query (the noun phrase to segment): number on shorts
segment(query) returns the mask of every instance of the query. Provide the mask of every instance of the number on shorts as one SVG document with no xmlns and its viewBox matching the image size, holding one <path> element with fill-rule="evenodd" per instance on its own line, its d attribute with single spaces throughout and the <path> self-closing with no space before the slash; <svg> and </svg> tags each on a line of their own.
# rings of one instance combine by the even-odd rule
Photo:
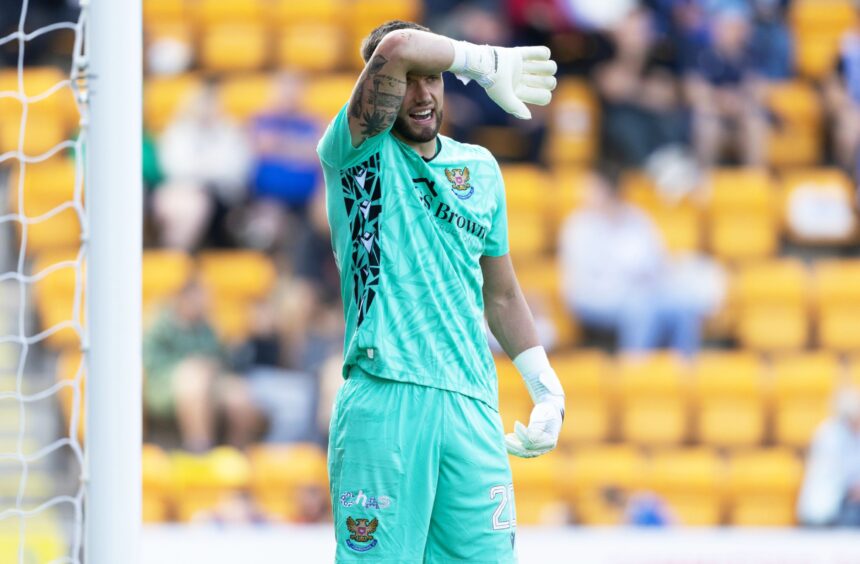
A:
<svg viewBox="0 0 860 564">
<path fill-rule="evenodd" d="M 516 526 L 515 510 L 513 500 L 513 483 L 506 485 L 498 485 L 491 488 L 489 497 L 492 500 L 500 496 L 499 504 L 493 514 L 492 523 L 493 530 L 501 530 L 510 528 Z M 507 507 L 508 520 L 503 520 L 502 515 Z"/>
</svg>

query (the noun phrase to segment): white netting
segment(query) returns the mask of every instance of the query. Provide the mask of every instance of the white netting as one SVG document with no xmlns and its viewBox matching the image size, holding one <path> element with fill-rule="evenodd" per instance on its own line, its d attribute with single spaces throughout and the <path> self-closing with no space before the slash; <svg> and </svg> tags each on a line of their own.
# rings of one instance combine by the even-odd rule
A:
<svg viewBox="0 0 860 564">
<path fill-rule="evenodd" d="M 17 135 L 0 135 L 0 203 L 0 298 L 0 428 L 12 431 L 0 437 L 0 562 L 35 563 L 80 563 L 82 556 L 84 484 L 84 453 L 79 438 L 82 415 L 83 378 L 85 371 L 81 353 L 87 344 L 81 315 L 83 298 L 83 262 L 86 251 L 87 224 L 83 201 L 84 153 L 87 121 L 86 88 L 87 61 L 83 45 L 87 9 L 85 0 L 81 1 L 76 21 L 61 21 L 28 31 L 29 0 L 21 0 L 17 31 L 0 37 L 0 47 L 8 52 L 17 44 L 17 69 L 0 69 L 9 80 L 0 79 L 0 129 L 19 119 Z M 52 34 L 68 34 L 75 32 L 70 60 L 65 66 L 61 79 L 33 93 L 34 85 L 27 81 L 37 72 L 25 64 L 27 48 L 34 40 L 49 41 Z M 75 135 L 52 143 L 34 154 L 31 149 L 45 143 L 45 129 L 52 129 L 43 112 L 29 121 L 31 109 L 51 105 L 52 99 L 73 98 L 78 124 Z M 37 297 L 34 288 L 59 277 L 74 281 L 65 285 L 66 295 L 55 298 L 72 303 L 66 320 L 40 314 L 38 324 L 33 311 Z M 38 167 L 62 161 L 67 152 L 73 153 L 73 188 L 65 187 L 73 196 L 63 202 L 50 202 L 60 185 L 44 190 L 33 184 L 43 177 Z M 76 365 L 70 378 L 56 378 L 56 348 L 49 344 L 64 332 L 64 347 L 75 351 Z M 56 433 L 57 410 L 65 394 L 70 410 L 62 432 Z M 68 230 L 68 223 L 55 223 L 70 213 L 76 215 L 77 229 Z M 47 264 L 44 259 L 63 254 L 67 257 Z M 17 84 L 9 88 L 13 71 Z M 53 118 L 65 119 L 60 112 Z"/>
</svg>

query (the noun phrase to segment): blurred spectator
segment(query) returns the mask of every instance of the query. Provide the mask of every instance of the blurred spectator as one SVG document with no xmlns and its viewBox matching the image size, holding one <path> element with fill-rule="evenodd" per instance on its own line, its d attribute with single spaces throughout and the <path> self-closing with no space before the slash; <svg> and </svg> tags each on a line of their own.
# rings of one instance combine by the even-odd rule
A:
<svg viewBox="0 0 860 564">
<path fill-rule="evenodd" d="M 837 394 L 834 411 L 835 415 L 820 426 L 809 449 L 805 476 L 798 502 L 798 519 L 803 524 L 811 526 L 825 526 L 830 525 L 860 527 L 860 392 L 855 388 L 845 388 Z"/>
<path fill-rule="evenodd" d="M 603 157 L 628 165 L 642 166 L 648 157 L 667 145 L 689 143 L 689 119 L 682 107 L 676 79 L 666 61 L 659 60 L 651 15 L 642 8 L 628 13 L 609 33 L 614 52 L 610 59 L 597 66 L 594 73 L 595 84 L 603 107 L 602 116 Z"/>
<path fill-rule="evenodd" d="M 268 425 L 265 442 L 295 442 L 312 441 L 318 438 L 316 423 L 316 399 L 318 394 L 315 380 L 311 374 L 284 369 L 281 337 L 277 333 L 274 309 L 269 301 L 262 301 L 252 306 L 251 334 L 234 355 L 234 368 L 246 376 L 254 406 L 265 415 Z"/>
<path fill-rule="evenodd" d="M 855 179 L 860 179 L 860 160 L 857 155 L 860 150 L 860 29 L 855 29 L 846 33 L 842 39 L 836 69 L 824 82 L 825 105 L 830 117 L 834 157 L 837 164 L 853 175 Z"/>
<path fill-rule="evenodd" d="M 730 7 L 715 11 L 710 21 L 710 42 L 687 70 L 686 93 L 693 112 L 693 132 L 694 146 L 701 163 L 707 167 L 721 163 L 726 148 L 736 152 L 735 159 L 746 165 L 753 166 L 765 164 L 767 121 L 763 102 L 763 89 L 750 55 L 751 24 L 748 10 L 732 3 Z"/>
<path fill-rule="evenodd" d="M 316 119 L 301 112 L 300 103 L 304 95 L 305 81 L 301 75 L 294 73 L 282 73 L 277 79 L 274 99 L 269 107 L 253 119 L 250 129 L 250 135 L 254 161 L 251 173 L 250 205 L 243 229 L 243 236 L 247 244 L 257 248 L 272 248 L 289 233 L 292 239 L 301 230 L 306 211 L 321 179 L 321 172 L 315 146 L 323 130 Z"/>
<path fill-rule="evenodd" d="M 342 345 L 343 329 L 340 277 L 332 249 L 323 193 L 319 192 L 311 203 L 308 212 L 308 229 L 298 236 L 293 264 L 293 278 L 285 281 L 281 303 L 281 331 L 285 338 L 287 359 L 291 367 L 315 374 L 327 357 Z"/>
<path fill-rule="evenodd" d="M 228 209 L 244 200 L 250 160 L 250 151 L 247 140 L 240 127 L 224 114 L 219 104 L 215 84 L 210 84 L 189 97 L 158 140 L 158 154 L 165 176 L 165 181 L 154 193 L 153 213 L 161 231 L 162 242 L 165 246 L 187 250 L 195 248 L 205 241 L 209 246 L 230 246 L 230 236 L 226 233 L 225 220 Z"/>
<path fill-rule="evenodd" d="M 752 0 L 755 17 L 750 49 L 754 67 L 759 76 L 771 80 L 785 80 L 791 77 L 793 66 L 793 42 L 790 30 L 785 20 L 787 0 Z"/>
<path fill-rule="evenodd" d="M 244 381 L 225 373 L 225 352 L 206 317 L 208 296 L 198 281 L 192 280 L 178 294 L 172 304 L 164 310 L 145 334 L 143 339 L 144 385 L 144 402 L 146 415 L 155 420 L 176 420 L 183 448 L 195 452 L 202 452 L 212 447 L 216 440 L 217 417 L 222 409 L 226 417 L 226 436 L 229 443 L 238 447 L 246 446 L 255 437 L 260 424 L 259 415 L 253 405 L 248 387 Z"/>
<path fill-rule="evenodd" d="M 642 211 L 622 201 L 618 194 L 615 180 L 609 171 L 604 174 L 595 174 L 588 183 L 585 206 L 567 219 L 561 231 L 559 244 L 564 298 L 571 311 L 586 328 L 614 332 L 623 351 L 634 352 L 653 349 L 666 340 L 675 349 L 688 355 L 693 354 L 699 347 L 702 314 L 689 300 L 674 293 L 673 275 L 666 249 L 654 224 Z"/>
<path fill-rule="evenodd" d="M 445 132 L 459 141 L 486 146 L 499 160 L 523 160 L 534 162 L 541 160 L 546 131 L 547 110 L 539 106 L 530 106 L 533 117 L 529 120 L 520 120 L 507 113 L 481 91 L 481 87 L 475 83 L 464 84 L 450 73 L 444 73 L 445 89 Z M 493 10 L 477 5 L 464 4 L 451 12 L 446 23 L 441 26 L 441 33 L 478 44 L 509 45 L 511 40 L 509 29 Z"/>
</svg>

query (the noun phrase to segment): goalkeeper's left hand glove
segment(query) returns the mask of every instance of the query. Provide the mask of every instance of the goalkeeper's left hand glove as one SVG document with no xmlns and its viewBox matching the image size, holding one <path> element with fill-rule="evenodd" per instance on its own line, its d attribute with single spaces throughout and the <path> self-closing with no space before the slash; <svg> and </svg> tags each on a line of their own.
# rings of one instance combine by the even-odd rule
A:
<svg viewBox="0 0 860 564">
<path fill-rule="evenodd" d="M 462 41 L 452 41 L 454 48 L 454 60 L 449 70 L 465 82 L 474 79 L 484 88 L 491 99 L 507 112 L 521 119 L 531 119 L 531 113 L 525 104 L 547 105 L 551 99 L 551 91 L 556 87 L 557 64 L 549 58 L 551 54 L 548 47 L 542 46 L 517 47 L 509 48 L 485 45 L 478 45 Z"/>
<path fill-rule="evenodd" d="M 556 446 L 564 416 L 564 394 L 560 381 L 551 366 L 543 347 L 534 347 L 520 353 L 513 361 L 524 380 L 535 405 L 531 413 L 528 428 L 517 420 L 513 433 L 506 434 L 505 441 L 508 452 L 513 455 L 526 458 L 537 457 L 550 451 Z"/>
</svg>

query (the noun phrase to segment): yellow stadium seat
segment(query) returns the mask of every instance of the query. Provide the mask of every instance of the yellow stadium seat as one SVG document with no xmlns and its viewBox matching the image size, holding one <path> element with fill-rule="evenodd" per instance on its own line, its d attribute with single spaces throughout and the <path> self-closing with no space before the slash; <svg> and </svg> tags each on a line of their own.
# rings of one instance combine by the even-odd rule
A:
<svg viewBox="0 0 860 564">
<path fill-rule="evenodd" d="M 251 488 L 257 503 L 267 512 L 286 521 L 299 521 L 302 509 L 299 500 L 299 492 L 306 487 L 327 490 L 326 454 L 318 445 L 300 443 L 291 445 L 258 445 L 251 448 L 248 454 L 252 470 Z M 377 491 L 376 495 L 385 495 Z"/>
<path fill-rule="evenodd" d="M 516 165 L 502 165 L 501 171 L 505 189 L 506 202 L 509 214 L 516 214 L 521 212 L 542 213 L 548 209 L 546 195 L 547 191 L 552 188 L 552 181 L 550 175 L 537 165 L 518 164 Z"/>
<path fill-rule="evenodd" d="M 27 239 L 26 252 L 28 257 L 36 256 L 41 252 L 72 248 L 77 248 L 81 243 L 81 225 L 79 216 L 75 209 L 67 208 L 49 217 L 45 217 L 34 223 L 30 223 L 27 227 Z M 18 230 L 19 238 L 24 235 L 20 224 L 18 224 Z"/>
<path fill-rule="evenodd" d="M 347 0 L 316 0 L 312 2 L 298 2 L 294 0 L 273 0 L 271 14 L 279 25 L 292 25 L 309 23 L 316 24 L 320 23 L 333 24 L 342 23 L 348 20 L 347 15 L 349 6 Z"/>
<path fill-rule="evenodd" d="M 550 192 L 549 210 L 553 221 L 553 229 L 556 233 L 560 227 L 569 216 L 583 205 L 586 195 L 587 183 L 591 173 L 585 168 L 569 165 L 556 167 L 554 171 L 554 188 Z"/>
<path fill-rule="evenodd" d="M 572 78 L 563 78 L 554 92 L 554 100 L 551 108 L 553 113 L 550 127 L 547 150 L 549 161 L 555 165 L 585 164 L 592 161 L 597 156 L 599 128 L 599 108 L 597 100 L 590 86 L 584 81 Z"/>
<path fill-rule="evenodd" d="M 275 89 L 272 75 L 262 73 L 260 74 L 234 75 L 227 77 L 221 84 L 218 91 L 220 103 L 226 113 L 238 121 L 243 122 L 266 109 L 275 97 Z"/>
<path fill-rule="evenodd" d="M 643 171 L 639 170 L 628 170 L 622 175 L 620 181 L 620 191 L 624 200 L 633 205 L 640 208 L 644 211 L 651 211 L 665 204 L 657 189 L 653 179 L 650 175 Z"/>
<path fill-rule="evenodd" d="M 76 164 L 74 159 L 57 156 L 42 162 L 19 165 L 14 168 L 9 182 L 10 211 L 23 214 L 31 218 L 37 217 L 47 213 L 63 204 L 74 200 L 76 181 Z M 19 202 L 19 180 L 23 173 L 23 201 Z"/>
<path fill-rule="evenodd" d="M 24 519 L 23 525 L 27 534 L 21 536 L 22 518 L 13 516 L 5 518 L 0 522 L 0 561 L 5 562 L 27 562 L 25 563 L 68 561 L 70 550 L 61 527 L 62 519 L 55 513 L 43 517 L 44 513 L 40 513 L 40 517 L 31 516 Z M 21 552 L 24 552 L 21 560 Z"/>
<path fill-rule="evenodd" d="M 824 148 L 822 143 L 820 130 L 805 126 L 796 125 L 789 122 L 784 124 L 778 129 L 771 129 L 766 140 L 766 163 L 773 167 L 806 166 L 814 165 L 822 160 Z"/>
<path fill-rule="evenodd" d="M 739 314 L 737 330 L 737 336 L 744 347 L 754 350 L 764 352 L 796 351 L 805 348 L 809 340 L 809 325 L 806 310 L 800 306 L 765 305 L 761 306 L 753 305 L 745 308 Z"/>
<path fill-rule="evenodd" d="M 654 354 L 643 358 L 629 357 L 621 359 L 619 369 L 621 412 L 621 433 L 625 440 L 640 444 L 653 445 L 672 445 L 683 441 L 687 433 L 686 370 L 679 358 L 669 354 Z"/>
<path fill-rule="evenodd" d="M 718 258 L 727 262 L 738 262 L 764 259 L 773 256 L 778 249 L 779 237 L 778 223 L 770 217 L 747 213 L 738 213 L 734 214 L 722 214 L 711 218 L 708 229 L 707 238 L 709 250 Z"/>
<path fill-rule="evenodd" d="M 183 288 L 190 278 L 194 267 L 191 257 L 186 253 L 181 251 L 164 249 L 148 249 L 143 252 L 142 269 L 142 289 L 144 308 L 150 308 L 157 303 L 174 295 Z"/>
<path fill-rule="evenodd" d="M 162 20 L 146 23 L 145 34 L 146 43 L 151 43 L 158 40 L 167 39 L 177 41 L 186 45 L 190 48 L 194 40 L 194 31 L 192 25 L 188 21 L 180 19 L 172 19 L 168 18 Z"/>
<path fill-rule="evenodd" d="M 266 15 L 267 2 L 263 0 L 195 0 L 191 7 L 192 16 L 197 23 L 204 25 L 231 23 L 262 23 Z"/>
<path fill-rule="evenodd" d="M 523 261 L 542 256 L 549 248 L 549 240 L 547 226 L 541 213 L 520 211 L 516 212 L 508 211 L 509 251 L 512 258 L 517 261 Z"/>
<path fill-rule="evenodd" d="M 788 234 L 791 240 L 804 245 L 824 245 L 853 244 L 857 242 L 858 226 L 857 219 L 853 211 L 855 206 L 855 189 L 851 180 L 843 171 L 835 168 L 823 168 L 792 171 L 783 174 L 783 191 L 784 211 Z M 807 210 L 811 208 L 817 210 L 821 219 L 816 224 L 843 228 L 831 231 L 823 230 L 814 233 L 804 232 L 801 228 L 803 222 L 809 222 L 815 218 L 805 218 L 798 210 Z"/>
<path fill-rule="evenodd" d="M 741 213 L 757 216 L 775 218 L 778 214 L 778 202 L 773 180 L 766 169 L 758 168 L 716 168 L 709 173 L 706 183 L 707 187 L 707 208 L 712 218 L 727 214 L 731 215 Z"/>
<path fill-rule="evenodd" d="M 820 127 L 823 117 L 822 104 L 814 85 L 810 82 L 801 79 L 775 83 L 767 85 L 767 106 L 783 121 L 816 130 Z"/>
<path fill-rule="evenodd" d="M 695 371 L 696 435 L 703 444 L 724 447 L 752 446 L 763 441 L 765 431 L 764 386 L 763 370 L 756 355 L 748 352 L 726 352 L 722 353 L 704 353 L 698 356 Z"/>
<path fill-rule="evenodd" d="M 252 304 L 250 300 L 221 298 L 216 298 L 210 302 L 209 318 L 217 334 L 226 342 L 232 344 L 238 344 L 244 341 L 251 333 L 252 317 Z"/>
<path fill-rule="evenodd" d="M 772 448 L 736 453 L 730 458 L 727 485 L 729 493 L 729 523 L 736 526 L 789 526 L 795 524 L 795 501 L 802 479 L 803 470 L 801 462 L 792 450 L 784 448 Z"/>
<path fill-rule="evenodd" d="M 64 421 L 65 434 L 72 433 L 71 428 L 75 394 L 75 382 L 80 382 L 79 386 L 77 430 L 78 440 L 83 441 L 85 434 L 85 403 L 84 398 L 86 386 L 86 374 L 82 356 L 79 350 L 67 348 L 58 356 L 56 371 L 56 381 L 68 383 L 59 390 L 57 395 Z"/>
<path fill-rule="evenodd" d="M 568 498 L 575 501 L 575 512 L 579 522 L 589 525 L 619 525 L 623 515 L 623 508 L 607 499 L 613 490 L 626 494 L 639 490 L 643 485 L 646 466 L 644 459 L 638 450 L 628 445 L 602 445 L 580 448 L 572 455 L 567 463 L 566 480 L 561 483 L 566 489 Z"/>
<path fill-rule="evenodd" d="M 172 469 L 170 457 L 158 446 L 153 444 L 144 444 L 142 451 L 143 519 L 144 523 L 155 523 L 167 521 L 170 515 L 170 509 L 169 500 L 174 493 L 172 489 Z"/>
<path fill-rule="evenodd" d="M 258 70 L 264 66 L 268 58 L 269 52 L 268 37 L 262 24 L 224 23 L 208 27 L 203 33 L 199 55 L 200 62 L 204 68 L 213 71 L 229 72 Z"/>
<path fill-rule="evenodd" d="M 226 496 L 247 490 L 250 486 L 252 472 L 248 458 L 241 452 L 231 447 L 217 447 L 203 456 L 180 451 L 171 454 L 172 480 L 175 487 L 178 519 L 183 522 L 193 520 L 198 514 L 215 508 Z"/>
<path fill-rule="evenodd" d="M 820 260 L 815 263 L 813 274 L 815 302 L 820 309 L 856 306 L 860 305 L 860 259 L 831 259 L 829 260 Z"/>
<path fill-rule="evenodd" d="M 828 415 L 832 396 L 841 377 L 841 367 L 835 355 L 829 352 L 819 351 L 815 352 L 780 356 L 775 360 L 773 368 L 773 386 L 775 401 L 775 438 L 779 444 L 796 447 L 806 447 L 818 426 Z"/>
<path fill-rule="evenodd" d="M 792 2 L 789 17 L 796 45 L 796 66 L 801 75 L 814 79 L 821 79 L 834 71 L 840 43 L 843 33 L 853 27 L 856 21 L 856 13 L 850 0 L 804 0 L 797 2 Z"/>
<path fill-rule="evenodd" d="M 184 74 L 179 76 L 153 77 L 148 77 L 144 86 L 143 108 L 145 125 L 148 130 L 155 133 L 160 132 L 173 118 L 182 105 L 201 89 L 202 83 L 201 78 L 193 74 Z"/>
<path fill-rule="evenodd" d="M 37 129 L 36 122 L 43 123 L 54 120 L 67 137 L 78 124 L 81 117 L 70 85 L 59 86 L 70 78 L 68 71 L 52 66 L 25 67 L 23 74 L 23 94 L 29 98 L 36 98 L 40 99 L 28 101 L 28 131 Z M 22 102 L 14 98 L 5 97 L 0 99 L 0 128 L 5 124 L 11 124 L 16 131 L 21 120 Z M 18 92 L 18 72 L 16 68 L 0 69 L 0 91 Z M 17 148 L 17 136 L 15 144 Z"/>
<path fill-rule="evenodd" d="M 552 363 L 561 381 L 566 393 L 566 419 L 577 423 L 570 425 L 564 425 L 558 443 L 564 447 L 606 441 L 611 433 L 611 393 L 609 384 L 610 364 L 605 354 L 599 351 L 589 351 L 572 354 L 556 355 L 552 356 Z"/>
<path fill-rule="evenodd" d="M 320 23 L 292 25 L 279 30 L 276 55 L 277 62 L 281 67 L 312 72 L 327 72 L 335 70 L 342 65 L 344 58 L 344 37 L 342 28 L 337 25 Z"/>
<path fill-rule="evenodd" d="M 651 210 L 650 215 L 659 231 L 668 251 L 675 253 L 691 253 L 697 251 L 701 248 L 701 217 L 698 209 L 691 205 L 685 204 L 677 205 L 663 205 Z"/>
<path fill-rule="evenodd" d="M 767 107 L 778 117 L 779 125 L 771 127 L 767 143 L 768 163 L 772 166 L 780 167 L 793 166 L 809 166 L 820 162 L 823 154 L 823 145 L 821 141 L 822 117 L 822 104 L 814 87 L 808 82 L 801 80 L 770 84 L 767 88 Z"/>
<path fill-rule="evenodd" d="M 356 75 L 346 74 L 328 74 L 314 79 L 308 86 L 304 93 L 302 104 L 304 110 L 327 122 L 333 118 L 348 102 L 350 98 L 357 79 Z"/>
<path fill-rule="evenodd" d="M 559 504 L 565 506 L 557 491 L 557 486 L 563 475 L 565 462 L 560 453 L 555 452 L 549 455 L 531 459 L 523 459 L 515 457 L 510 458 L 514 486 L 513 489 L 516 507 L 516 523 L 522 525 L 532 525 L 546 523 L 553 520 L 553 515 L 558 513 L 557 508 Z M 539 462 L 532 465 L 528 462 Z"/>
<path fill-rule="evenodd" d="M 810 281 L 807 271 L 800 261 L 792 259 L 780 259 L 771 261 L 765 261 L 747 265 L 740 270 L 736 280 L 736 293 L 742 307 L 757 305 L 806 306 L 810 287 Z"/>
<path fill-rule="evenodd" d="M 693 448 L 659 452 L 655 454 L 647 468 L 646 487 L 665 498 L 672 511 L 683 525 L 710 526 L 719 524 L 721 520 L 722 485 L 725 471 L 722 462 L 713 450 L 705 448 Z"/>
<path fill-rule="evenodd" d="M 146 26 L 166 20 L 183 20 L 188 17 L 186 0 L 145 0 L 143 3 L 143 18 Z"/>
<path fill-rule="evenodd" d="M 277 274 L 273 263 L 269 257 L 262 253 L 249 250 L 239 250 L 235 251 L 207 251 L 200 254 L 198 261 L 199 270 L 203 283 L 213 292 L 213 296 L 217 299 L 244 299 L 248 300 L 265 298 L 274 286 Z"/>
<path fill-rule="evenodd" d="M 821 347 L 839 352 L 860 352 L 860 306 L 847 306 L 838 308 L 831 308 L 821 311 L 818 322 L 818 342 Z"/>
</svg>

